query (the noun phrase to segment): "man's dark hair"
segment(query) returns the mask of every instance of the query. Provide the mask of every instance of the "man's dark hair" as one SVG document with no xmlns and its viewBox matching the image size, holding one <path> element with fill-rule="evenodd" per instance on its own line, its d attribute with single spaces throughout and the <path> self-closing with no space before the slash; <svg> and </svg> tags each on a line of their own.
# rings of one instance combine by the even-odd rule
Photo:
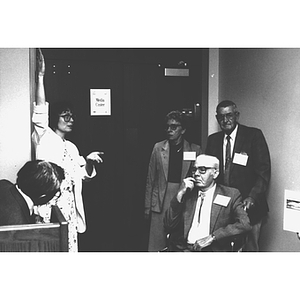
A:
<svg viewBox="0 0 300 300">
<path fill-rule="evenodd" d="M 185 115 L 181 112 L 177 110 L 178 111 L 172 111 L 167 114 L 165 118 L 165 120 L 166 124 L 169 120 L 174 120 L 180 123 L 183 129 L 185 129 L 187 125 L 187 121 Z"/>
<path fill-rule="evenodd" d="M 57 129 L 58 122 L 59 120 L 59 116 L 64 112 L 71 112 L 73 115 L 74 109 L 73 104 L 67 101 L 59 101 L 57 102 L 51 103 L 49 106 L 49 127 L 53 129 L 53 130 Z"/>
<path fill-rule="evenodd" d="M 23 193 L 30 197 L 34 202 L 42 196 L 45 195 L 48 200 L 47 202 L 60 190 L 60 186 L 63 179 L 65 178 L 63 169 L 54 163 L 41 160 L 35 160 L 26 162 L 24 166 L 21 168 L 17 174 L 17 178 L 16 183 Z M 42 204 L 40 203 L 34 203 L 37 204 Z"/>
<path fill-rule="evenodd" d="M 216 113 L 218 113 L 219 108 L 223 108 L 231 106 L 234 108 L 234 111 L 237 111 L 237 107 L 235 103 L 233 101 L 229 100 L 223 100 L 225 101 L 221 101 L 217 106 L 216 109 Z"/>
</svg>

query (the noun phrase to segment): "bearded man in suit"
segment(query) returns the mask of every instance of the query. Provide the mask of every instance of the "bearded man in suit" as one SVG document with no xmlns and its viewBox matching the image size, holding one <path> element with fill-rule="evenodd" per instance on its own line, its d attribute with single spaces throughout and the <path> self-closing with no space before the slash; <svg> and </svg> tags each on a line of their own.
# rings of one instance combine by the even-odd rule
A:
<svg viewBox="0 0 300 300">
<path fill-rule="evenodd" d="M 43 205 L 55 197 L 59 197 L 61 183 L 64 178 L 64 170 L 56 164 L 40 160 L 36 160 L 32 161 L 29 161 L 18 171 L 17 176 L 16 185 L 5 179 L 0 180 L 0 225 L 16 225 L 36 223 L 37 217 L 35 214 L 34 208 L 38 205 Z"/>
<path fill-rule="evenodd" d="M 166 230 L 171 235 L 169 249 L 171 251 L 231 251 L 233 243 L 235 239 L 251 230 L 250 221 L 246 212 L 243 207 L 241 194 L 237 189 L 224 186 L 214 183 L 219 174 L 219 160 L 215 157 L 202 154 L 197 157 L 192 170 L 192 175 L 183 180 L 177 194 L 171 201 L 170 206 L 166 212 L 164 222 Z"/>
<path fill-rule="evenodd" d="M 216 182 L 232 187 L 237 188 L 242 194 L 244 206 L 248 213 L 251 221 L 252 231 L 248 234 L 245 246 L 243 247 L 244 251 L 259 251 L 259 246 L 258 242 L 263 218 L 266 216 L 269 210 L 266 195 L 270 180 L 271 168 L 270 156 L 267 144 L 264 135 L 260 129 L 245 126 L 238 123 L 239 115 L 236 104 L 228 99 L 219 103 L 216 109 L 216 117 L 222 131 L 213 134 L 208 137 L 207 145 L 205 153 L 211 155 L 216 156 L 221 162 L 220 174 Z"/>
</svg>

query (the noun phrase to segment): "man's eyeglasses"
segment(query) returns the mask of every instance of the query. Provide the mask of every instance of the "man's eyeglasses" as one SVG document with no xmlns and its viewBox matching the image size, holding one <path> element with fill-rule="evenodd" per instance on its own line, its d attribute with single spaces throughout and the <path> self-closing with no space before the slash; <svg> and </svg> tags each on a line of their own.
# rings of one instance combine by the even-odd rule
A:
<svg viewBox="0 0 300 300">
<path fill-rule="evenodd" d="M 60 197 L 62 193 L 61 190 L 58 190 L 54 195 L 52 199 L 53 201 L 53 199 L 56 200 Z"/>
<path fill-rule="evenodd" d="M 192 169 L 192 173 L 194 176 L 197 171 L 201 174 L 205 174 L 206 173 L 208 169 L 216 169 L 213 167 L 209 167 L 202 166 L 198 167 L 193 167 Z"/>
<path fill-rule="evenodd" d="M 46 194 L 40 196 L 39 198 L 41 201 L 42 199 L 44 203 L 46 203 L 51 200 L 55 200 L 55 201 L 60 197 L 62 193 L 60 189 L 58 190 L 57 190 L 53 192 L 46 195 Z"/>
<path fill-rule="evenodd" d="M 174 131 L 177 130 L 178 127 L 181 127 L 181 124 L 169 124 L 171 125 L 167 124 L 165 128 L 165 130 L 168 130 L 169 128 Z"/>
<path fill-rule="evenodd" d="M 65 122 L 69 122 L 71 119 L 71 117 L 74 121 L 76 118 L 76 116 L 75 115 L 70 113 L 67 113 L 59 116 L 63 118 Z"/>
<path fill-rule="evenodd" d="M 235 114 L 236 113 L 229 113 L 225 114 L 217 114 L 216 117 L 218 121 L 222 121 L 226 119 L 225 118 L 228 120 L 232 120 L 234 118 Z"/>
</svg>

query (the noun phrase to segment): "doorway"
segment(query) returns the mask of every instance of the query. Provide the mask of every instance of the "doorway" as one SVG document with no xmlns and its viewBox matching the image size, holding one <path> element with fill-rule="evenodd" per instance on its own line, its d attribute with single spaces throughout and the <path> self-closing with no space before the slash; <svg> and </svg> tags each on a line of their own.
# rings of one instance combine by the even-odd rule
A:
<svg viewBox="0 0 300 300">
<path fill-rule="evenodd" d="M 97 150 L 105 152 L 103 164 L 97 166 L 97 176 L 90 182 L 84 183 L 83 192 L 87 223 L 87 231 L 79 236 L 79 251 L 143 251 L 147 249 L 147 225 L 144 221 L 144 193 L 149 159 L 154 144 L 165 138 L 163 128 L 165 115 L 172 110 L 183 110 L 189 115 L 190 123 L 186 136 L 187 140 L 201 145 L 207 135 L 207 79 L 208 49 L 97 49 L 93 48 L 81 49 L 50 49 L 42 49 L 46 63 L 45 88 L 48 102 L 67 100 L 74 104 L 78 120 L 73 132 L 68 138 L 76 144 L 83 156 Z M 111 116 L 90 116 L 90 89 L 111 89 Z M 165 68 L 181 68 L 184 62 L 184 68 L 189 70 L 189 76 L 165 76 Z"/>
</svg>

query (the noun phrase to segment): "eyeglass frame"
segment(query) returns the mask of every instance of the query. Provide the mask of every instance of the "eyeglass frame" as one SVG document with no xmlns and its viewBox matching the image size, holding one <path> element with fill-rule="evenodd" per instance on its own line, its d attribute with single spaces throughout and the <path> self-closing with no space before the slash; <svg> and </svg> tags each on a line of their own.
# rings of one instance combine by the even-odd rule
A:
<svg viewBox="0 0 300 300">
<path fill-rule="evenodd" d="M 71 113 L 68 112 L 66 113 L 58 116 L 63 118 L 65 122 L 68 122 L 72 119 L 71 118 L 75 121 L 76 117 L 77 116 Z"/>
<path fill-rule="evenodd" d="M 60 188 L 58 191 L 57 189 L 57 191 L 54 195 L 51 200 L 54 200 L 52 199 L 57 200 L 62 194 L 62 192 Z"/>
<path fill-rule="evenodd" d="M 165 130 L 168 130 L 169 128 L 174 131 L 175 131 L 180 127 L 182 127 L 182 124 L 166 124 L 165 126 Z"/>
<path fill-rule="evenodd" d="M 53 195 L 53 197 L 50 193 L 50 195 L 46 195 L 46 194 L 40 196 L 39 198 L 41 199 L 47 197 L 46 203 L 51 200 L 55 200 L 56 201 L 62 194 L 62 193 L 61 189 L 57 190 Z"/>
<path fill-rule="evenodd" d="M 228 120 L 232 120 L 236 115 L 237 117 L 237 112 L 229 112 L 231 113 L 223 114 L 216 114 L 216 118 L 219 122 L 224 120 L 226 118 Z"/>
<path fill-rule="evenodd" d="M 217 169 L 214 167 L 209 167 L 202 166 L 198 167 L 193 167 L 192 170 L 191 169 L 193 175 L 195 175 L 197 171 L 201 174 L 204 175 L 202 174 L 206 174 L 207 170 L 212 169 Z M 200 170 L 200 168 L 204 168 L 204 170 Z"/>
</svg>

